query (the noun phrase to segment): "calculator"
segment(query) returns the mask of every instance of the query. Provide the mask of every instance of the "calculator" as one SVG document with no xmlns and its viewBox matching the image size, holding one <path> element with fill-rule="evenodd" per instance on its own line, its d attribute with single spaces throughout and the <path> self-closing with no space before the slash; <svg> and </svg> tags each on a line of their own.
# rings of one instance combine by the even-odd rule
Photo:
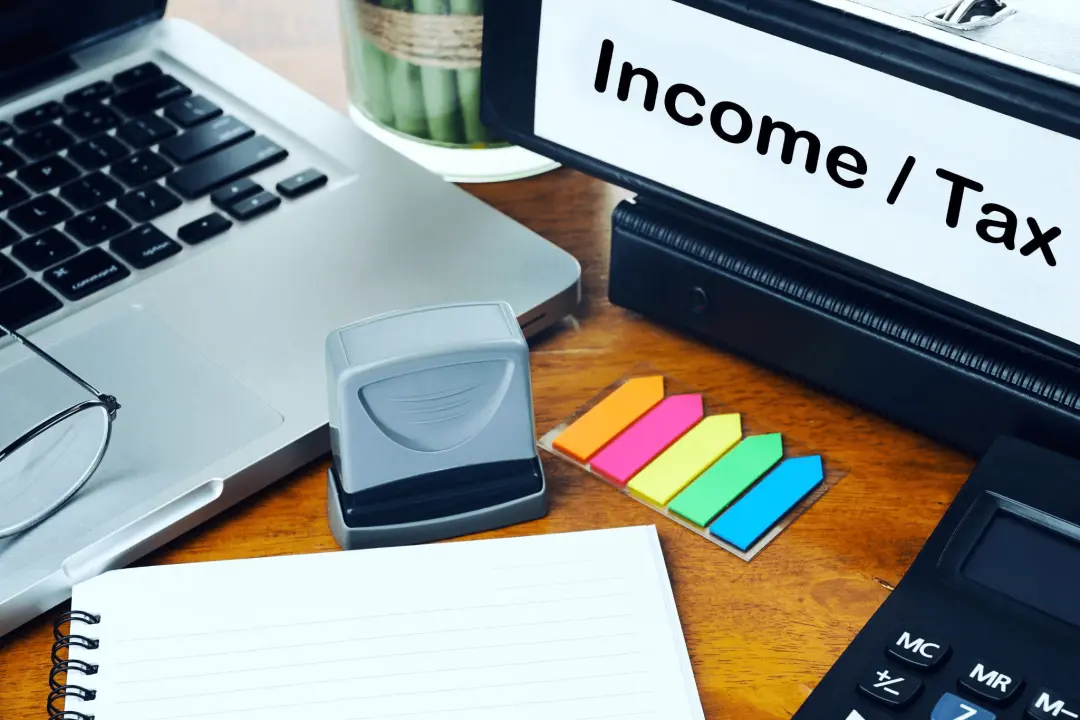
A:
<svg viewBox="0 0 1080 720">
<path fill-rule="evenodd" d="M 1080 716 L 1080 462 L 1014 438 L 997 439 L 981 460 L 900 583 L 847 648 L 792 720 L 1077 720 Z M 899 506 L 896 512 L 917 514 L 922 508 Z"/>
</svg>

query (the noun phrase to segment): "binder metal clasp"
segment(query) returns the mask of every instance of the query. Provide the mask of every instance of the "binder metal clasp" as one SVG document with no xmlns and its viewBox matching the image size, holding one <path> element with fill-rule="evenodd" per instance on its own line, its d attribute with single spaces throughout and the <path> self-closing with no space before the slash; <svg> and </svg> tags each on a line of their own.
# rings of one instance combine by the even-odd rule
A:
<svg viewBox="0 0 1080 720">
<path fill-rule="evenodd" d="M 964 32 L 988 27 L 998 24 L 1008 17 L 1016 13 L 1015 9 L 1008 5 L 1002 0 L 956 0 L 947 6 L 940 8 L 925 15 L 924 19 L 937 26 L 950 30 Z"/>
</svg>

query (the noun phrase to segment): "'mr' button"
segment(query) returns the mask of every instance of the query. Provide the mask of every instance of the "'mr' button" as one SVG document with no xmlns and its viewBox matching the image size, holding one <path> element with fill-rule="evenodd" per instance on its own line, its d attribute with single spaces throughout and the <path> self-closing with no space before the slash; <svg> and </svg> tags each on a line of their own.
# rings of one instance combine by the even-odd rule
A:
<svg viewBox="0 0 1080 720">
<path fill-rule="evenodd" d="M 1023 684 L 1022 679 L 1012 671 L 981 660 L 976 662 L 972 668 L 960 678 L 960 684 L 967 691 L 986 700 L 1001 704 L 1005 703 L 1012 698 Z"/>
<path fill-rule="evenodd" d="M 923 636 L 905 629 L 887 649 L 888 655 L 894 659 L 913 668 L 923 670 L 930 670 L 939 666 L 945 659 L 949 652 L 949 646 L 940 640 Z"/>
</svg>

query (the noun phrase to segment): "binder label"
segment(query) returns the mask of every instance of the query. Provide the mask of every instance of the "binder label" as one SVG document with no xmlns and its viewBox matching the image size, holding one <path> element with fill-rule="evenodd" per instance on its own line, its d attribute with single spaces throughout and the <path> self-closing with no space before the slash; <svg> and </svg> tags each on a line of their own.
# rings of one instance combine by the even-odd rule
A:
<svg viewBox="0 0 1080 720">
<path fill-rule="evenodd" d="M 1080 177 L 1080 141 L 669 0 L 544 0 L 537 71 L 535 133 L 543 138 L 1044 331 L 1080 343 L 1080 315 L 1071 311 L 1080 299 L 1080 229 L 1072 219 Z"/>
</svg>

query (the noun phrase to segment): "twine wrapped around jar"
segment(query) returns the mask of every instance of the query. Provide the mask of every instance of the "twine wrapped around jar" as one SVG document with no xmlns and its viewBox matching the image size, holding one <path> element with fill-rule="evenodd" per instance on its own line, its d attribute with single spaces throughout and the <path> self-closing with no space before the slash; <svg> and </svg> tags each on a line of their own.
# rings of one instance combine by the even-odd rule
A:
<svg viewBox="0 0 1080 720">
<path fill-rule="evenodd" d="M 479 69 L 481 64 L 483 17 L 470 15 L 427 15 L 384 7 L 371 0 L 362 0 L 366 6 L 360 13 L 360 32 L 374 45 L 387 54 L 423 67 L 450 69 Z"/>
<path fill-rule="evenodd" d="M 483 29 L 483 0 L 344 0 L 352 15 L 352 42 L 361 49 L 359 58 L 353 58 L 354 71 L 362 85 L 356 92 L 363 98 L 363 109 L 372 119 L 385 127 L 416 138 L 454 147 L 491 147 L 495 143 L 480 121 L 480 75 Z"/>
</svg>

